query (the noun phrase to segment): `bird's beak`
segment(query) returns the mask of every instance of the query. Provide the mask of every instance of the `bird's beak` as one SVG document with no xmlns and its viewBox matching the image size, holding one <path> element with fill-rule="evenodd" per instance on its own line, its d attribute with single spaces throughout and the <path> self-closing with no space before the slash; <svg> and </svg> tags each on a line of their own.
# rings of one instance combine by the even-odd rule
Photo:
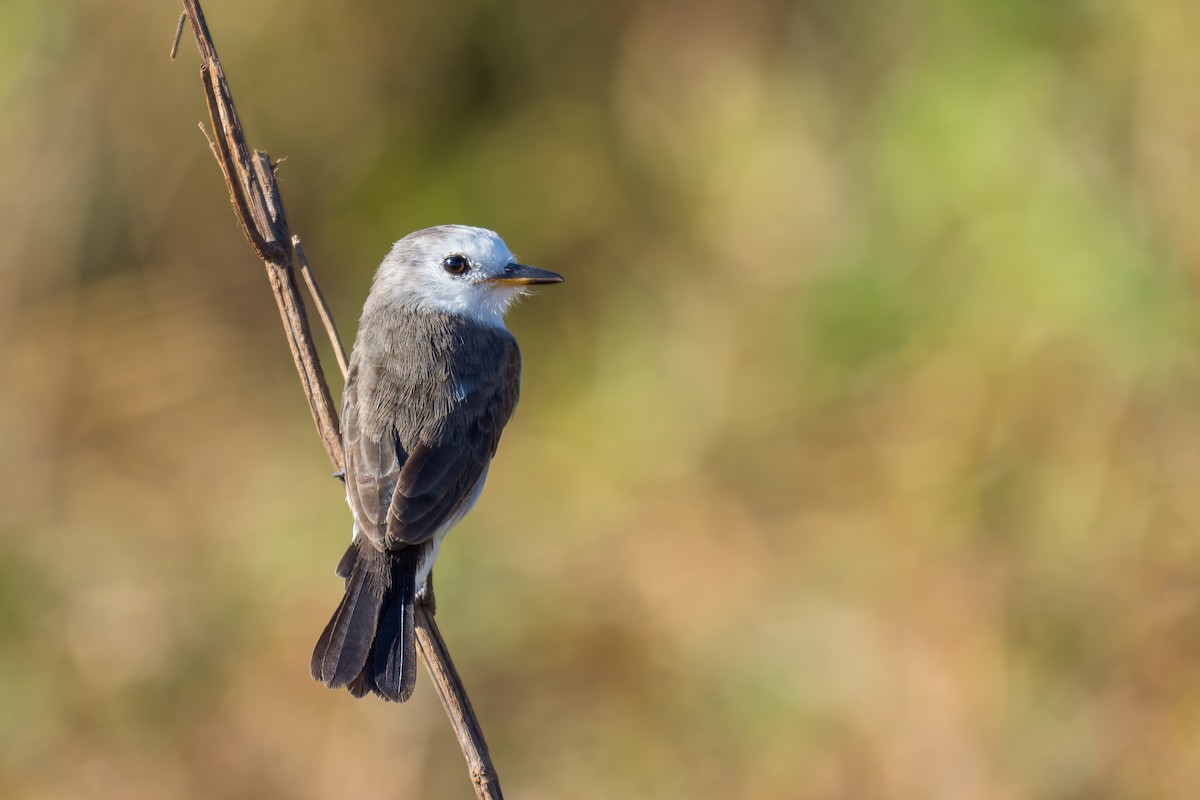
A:
<svg viewBox="0 0 1200 800">
<path fill-rule="evenodd" d="M 555 272 L 526 265 L 514 263 L 506 265 L 501 273 L 487 278 L 488 282 L 504 285 L 534 285 L 560 283 L 564 280 L 562 276 Z"/>
</svg>

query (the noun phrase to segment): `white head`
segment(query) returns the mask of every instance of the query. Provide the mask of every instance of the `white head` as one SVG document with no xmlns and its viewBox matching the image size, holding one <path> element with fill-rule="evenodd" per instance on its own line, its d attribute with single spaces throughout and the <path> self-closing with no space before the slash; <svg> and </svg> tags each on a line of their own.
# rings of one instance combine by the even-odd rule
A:
<svg viewBox="0 0 1200 800">
<path fill-rule="evenodd" d="M 367 306 L 374 304 L 397 305 L 414 309 L 427 309 L 468 317 L 483 324 L 504 327 L 503 317 L 512 300 L 527 292 L 530 285 L 562 282 L 562 277 L 552 272 L 520 264 L 499 236 L 490 230 L 460 225 L 444 225 L 416 231 L 397 242 L 378 268 Z"/>
</svg>

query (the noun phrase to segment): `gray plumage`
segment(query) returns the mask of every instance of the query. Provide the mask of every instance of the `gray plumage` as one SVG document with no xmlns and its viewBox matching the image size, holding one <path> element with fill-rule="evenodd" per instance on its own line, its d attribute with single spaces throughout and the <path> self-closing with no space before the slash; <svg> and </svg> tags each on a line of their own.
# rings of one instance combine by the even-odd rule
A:
<svg viewBox="0 0 1200 800">
<path fill-rule="evenodd" d="M 313 652 L 312 675 L 332 687 L 346 686 L 358 697 L 370 691 L 395 702 L 408 699 L 415 682 L 414 605 L 423 592 L 441 539 L 477 500 L 502 431 L 517 404 L 521 363 L 517 342 L 503 326 L 503 314 L 510 301 L 528 285 L 561 281 L 556 274 L 519 265 L 494 232 L 459 226 L 444 226 L 414 233 L 399 242 L 380 266 L 360 322 L 343 399 L 342 424 L 347 498 L 355 519 L 354 537 L 336 572 L 346 582 L 346 593 Z M 454 257 L 470 263 L 461 273 L 451 273 L 448 265 Z"/>
</svg>

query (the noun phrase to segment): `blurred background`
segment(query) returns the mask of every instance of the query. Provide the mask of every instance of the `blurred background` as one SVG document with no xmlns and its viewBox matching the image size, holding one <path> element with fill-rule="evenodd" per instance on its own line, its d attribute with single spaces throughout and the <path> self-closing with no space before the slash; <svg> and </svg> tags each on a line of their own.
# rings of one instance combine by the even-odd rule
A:
<svg viewBox="0 0 1200 800">
<path fill-rule="evenodd" d="M 439 620 L 483 722 L 505 789 L 512 798 L 1192 798 L 1200 785 L 1200 225 L 1200 6 L 1187 0 L 672 2 L 204 2 L 251 144 L 282 158 L 283 196 L 349 344 L 376 263 L 404 232 L 450 221 L 496 228 L 523 259 L 568 276 L 509 315 L 526 357 L 523 397 L 480 505 L 451 538 L 438 564 Z M 177 11 L 172 3 L 10 0 L 0 6 L 0 788 L 3 798 L 469 798 L 463 759 L 425 675 L 407 706 L 355 700 L 308 677 L 310 649 L 341 594 L 333 569 L 349 536 L 349 512 L 313 429 L 262 269 L 235 225 L 222 179 L 195 124 L 206 117 L 190 33 L 174 65 L 166 59 Z"/>
</svg>

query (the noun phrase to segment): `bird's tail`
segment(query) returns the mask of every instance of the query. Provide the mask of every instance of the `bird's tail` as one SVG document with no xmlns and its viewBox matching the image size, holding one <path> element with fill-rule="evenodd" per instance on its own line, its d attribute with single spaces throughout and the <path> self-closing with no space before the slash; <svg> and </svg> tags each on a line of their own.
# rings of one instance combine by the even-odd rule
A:
<svg viewBox="0 0 1200 800">
<path fill-rule="evenodd" d="M 345 595 L 316 645 L 311 662 L 312 676 L 332 688 L 345 686 L 358 698 L 371 691 L 389 701 L 403 702 L 411 696 L 415 683 L 414 611 L 419 547 L 408 547 L 396 552 L 384 553 L 377 550 L 361 534 L 350 545 L 338 566 L 337 574 L 346 580 Z"/>
</svg>

